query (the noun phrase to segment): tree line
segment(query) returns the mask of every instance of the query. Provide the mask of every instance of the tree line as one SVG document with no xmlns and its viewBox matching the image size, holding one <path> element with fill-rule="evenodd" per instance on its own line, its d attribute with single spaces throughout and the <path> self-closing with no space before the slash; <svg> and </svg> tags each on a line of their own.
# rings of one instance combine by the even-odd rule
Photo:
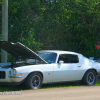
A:
<svg viewBox="0 0 100 100">
<path fill-rule="evenodd" d="M 10 0 L 8 1 L 9 15 L 8 19 L 9 21 L 9 26 L 8 30 L 9 36 L 9 41 L 14 42 L 20 42 L 26 45 L 30 48 L 35 51 L 41 49 L 41 46 L 57 46 L 61 50 L 73 51 L 81 53 L 86 56 L 88 57 L 93 56 L 99 56 L 99 52 L 95 47 L 95 43 L 100 41 L 100 27 L 99 29 L 100 23 L 100 0 Z M 0 33 L 1 35 L 1 30 Z"/>
</svg>

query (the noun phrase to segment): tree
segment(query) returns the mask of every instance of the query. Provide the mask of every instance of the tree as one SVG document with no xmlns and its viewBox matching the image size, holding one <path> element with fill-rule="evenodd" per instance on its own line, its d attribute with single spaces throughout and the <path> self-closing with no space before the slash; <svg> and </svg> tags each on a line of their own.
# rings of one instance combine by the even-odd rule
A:
<svg viewBox="0 0 100 100">
<path fill-rule="evenodd" d="M 59 46 L 59 48 L 63 50 L 67 50 L 79 52 L 83 54 L 88 57 L 97 55 L 97 51 L 98 52 L 95 48 L 95 43 L 98 41 L 100 41 L 100 31 L 99 27 L 100 23 L 100 17 L 99 19 L 100 13 L 99 14 L 100 8 L 100 3 L 95 0 L 9 0 L 9 41 L 18 42 L 16 41 L 22 42 L 33 49 L 33 50 L 37 50 L 36 47 L 40 47 L 41 43 L 45 46 Z M 24 40 L 29 40 L 27 41 Z"/>
</svg>

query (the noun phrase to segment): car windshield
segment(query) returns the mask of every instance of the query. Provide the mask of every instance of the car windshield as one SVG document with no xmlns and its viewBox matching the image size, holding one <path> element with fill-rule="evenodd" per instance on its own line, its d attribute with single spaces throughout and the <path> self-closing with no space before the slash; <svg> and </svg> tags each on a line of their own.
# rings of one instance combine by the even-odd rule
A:
<svg viewBox="0 0 100 100">
<path fill-rule="evenodd" d="M 55 63 L 56 61 L 57 54 L 56 53 L 48 52 L 38 52 L 38 55 L 47 62 L 50 63 Z"/>
</svg>

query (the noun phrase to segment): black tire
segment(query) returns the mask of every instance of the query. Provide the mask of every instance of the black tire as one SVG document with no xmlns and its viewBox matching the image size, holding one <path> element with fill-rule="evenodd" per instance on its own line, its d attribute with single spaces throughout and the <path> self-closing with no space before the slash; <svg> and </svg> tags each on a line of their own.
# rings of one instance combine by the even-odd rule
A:
<svg viewBox="0 0 100 100">
<path fill-rule="evenodd" d="M 96 78 L 96 72 L 93 70 L 88 70 L 85 74 L 82 80 L 82 83 L 86 85 L 90 85 L 89 86 L 95 85 L 96 81 L 97 76 Z"/>
<path fill-rule="evenodd" d="M 41 74 L 37 72 L 33 73 L 32 73 L 26 78 L 25 83 L 26 88 L 31 89 L 37 89 L 41 88 L 42 84 L 42 81 L 43 79 Z"/>
</svg>

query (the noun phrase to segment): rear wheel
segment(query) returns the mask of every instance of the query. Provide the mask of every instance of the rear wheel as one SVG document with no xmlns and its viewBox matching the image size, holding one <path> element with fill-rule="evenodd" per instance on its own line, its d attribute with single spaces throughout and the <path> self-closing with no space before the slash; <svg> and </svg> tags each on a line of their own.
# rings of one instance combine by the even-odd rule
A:
<svg viewBox="0 0 100 100">
<path fill-rule="evenodd" d="M 36 72 L 35 73 L 31 73 L 27 78 L 25 81 L 25 86 L 29 89 L 37 89 L 41 88 L 42 84 L 42 75 L 40 73 Z"/>
<path fill-rule="evenodd" d="M 82 80 L 83 84 L 91 86 L 91 85 L 95 85 L 96 81 L 96 72 L 93 70 L 88 70 L 85 74 Z"/>
</svg>

